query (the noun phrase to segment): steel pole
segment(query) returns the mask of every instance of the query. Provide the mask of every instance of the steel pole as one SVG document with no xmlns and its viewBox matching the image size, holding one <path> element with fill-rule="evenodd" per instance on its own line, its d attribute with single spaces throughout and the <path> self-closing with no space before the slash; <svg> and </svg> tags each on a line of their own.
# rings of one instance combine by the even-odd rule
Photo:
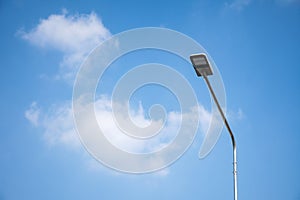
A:
<svg viewBox="0 0 300 200">
<path fill-rule="evenodd" d="M 202 74 L 203 77 L 208 86 L 208 87 L 216 105 L 220 113 L 224 123 L 230 135 L 232 143 L 233 151 L 233 169 L 234 187 L 234 200 L 238 200 L 237 181 L 237 164 L 236 147 L 236 143 L 235 139 L 228 122 L 217 99 L 212 87 L 206 75 L 207 74 Z"/>
</svg>

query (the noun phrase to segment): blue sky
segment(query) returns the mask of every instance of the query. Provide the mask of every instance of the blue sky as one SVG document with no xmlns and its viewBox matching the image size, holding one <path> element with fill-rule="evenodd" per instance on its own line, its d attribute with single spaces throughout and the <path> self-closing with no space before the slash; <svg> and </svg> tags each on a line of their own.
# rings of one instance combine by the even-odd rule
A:
<svg viewBox="0 0 300 200">
<path fill-rule="evenodd" d="M 159 172 L 140 175 L 124 174 L 105 167 L 94 160 L 85 150 L 78 140 L 72 119 L 71 103 L 73 83 L 78 67 L 90 50 L 105 39 L 113 35 L 132 28 L 151 27 L 163 27 L 175 30 L 187 35 L 201 44 L 214 60 L 222 76 L 227 96 L 227 116 L 237 139 L 238 151 L 238 179 L 240 199 L 266 199 L 279 200 L 283 199 L 296 200 L 300 199 L 300 136 L 297 128 L 300 97 L 299 60 L 300 54 L 300 2 L 296 0 L 283 0 L 189 1 L 189 3 L 180 1 L 56 1 L 16 0 L 8 1 L 2 0 L 0 4 L 1 44 L 1 58 L 0 63 L 2 74 L 0 87 L 2 92 L 1 106 L 0 173 L 0 199 L 233 199 L 232 184 L 232 165 L 230 137 L 224 129 L 218 142 L 209 155 L 203 159 L 197 158 L 202 141 L 204 122 L 200 127 L 195 141 L 185 154 L 171 166 Z M 166 64 L 181 72 L 190 82 L 195 90 L 203 108 L 202 113 L 210 114 L 210 100 L 208 91 L 203 80 L 196 77 L 191 66 L 179 59 L 158 51 L 146 50 L 127 55 L 112 65 L 111 69 L 103 80 L 104 88 L 98 88 L 97 94 L 109 94 L 111 87 L 126 71 L 137 65 L 151 61 Z M 156 103 L 167 104 L 167 111 L 178 107 L 174 96 L 161 88 L 149 86 L 134 93 L 131 102 L 137 121 L 142 114 L 138 112 L 141 103 L 144 110 Z M 124 66 L 120 72 L 116 73 L 116 68 Z M 129 145 L 125 148 L 135 148 Z"/>
</svg>

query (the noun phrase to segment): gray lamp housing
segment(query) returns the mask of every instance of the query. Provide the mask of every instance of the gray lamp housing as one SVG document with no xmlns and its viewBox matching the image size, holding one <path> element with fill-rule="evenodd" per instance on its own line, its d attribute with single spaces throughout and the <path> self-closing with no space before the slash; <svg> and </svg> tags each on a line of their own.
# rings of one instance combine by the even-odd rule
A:
<svg viewBox="0 0 300 200">
<path fill-rule="evenodd" d="M 210 64 L 207 58 L 206 54 L 202 53 L 198 54 L 194 54 L 190 56 L 190 59 L 195 70 L 197 74 L 197 76 L 206 76 L 214 74 L 211 68 Z"/>
</svg>

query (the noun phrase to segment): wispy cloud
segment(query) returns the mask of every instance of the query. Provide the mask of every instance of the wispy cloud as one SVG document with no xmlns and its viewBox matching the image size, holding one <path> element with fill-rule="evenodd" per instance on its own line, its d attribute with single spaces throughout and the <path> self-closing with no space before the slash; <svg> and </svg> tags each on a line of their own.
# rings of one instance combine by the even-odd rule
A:
<svg viewBox="0 0 300 200">
<path fill-rule="evenodd" d="M 48 145 L 63 145 L 69 148 L 76 148 L 80 147 L 80 143 L 79 139 L 76 134 L 73 122 L 73 116 L 71 104 L 70 102 L 65 102 L 58 105 L 53 105 L 45 111 L 38 106 L 36 102 L 33 102 L 30 106 L 25 112 L 25 116 L 29 121 L 33 125 L 38 128 L 42 130 L 44 139 Z"/>
<path fill-rule="evenodd" d="M 239 12 L 242 11 L 252 3 L 259 3 L 258 1 L 250 0 L 233 0 L 233 1 L 225 3 L 225 8 L 230 8 L 228 9 L 234 10 Z M 300 4 L 300 0 L 271 0 L 273 1 L 269 1 L 269 3 L 276 4 L 282 6 L 286 6 L 291 5 Z"/>
<path fill-rule="evenodd" d="M 25 116 L 29 121 L 30 123 L 36 127 L 39 126 L 40 114 L 40 110 L 37 106 L 37 103 L 36 102 L 32 102 L 29 109 L 25 111 Z"/>
<path fill-rule="evenodd" d="M 227 113 L 227 117 L 231 120 L 233 121 L 237 121 L 242 120 L 246 118 L 246 116 L 241 108 L 237 108 L 239 109 L 237 111 L 233 111 L 229 110 Z"/>
<path fill-rule="evenodd" d="M 226 3 L 225 6 L 229 8 L 237 11 L 241 11 L 250 4 L 252 0 L 235 0 L 230 3 Z"/>
<path fill-rule="evenodd" d="M 297 3 L 300 4 L 300 0 L 275 0 L 276 2 L 282 5 L 286 5 L 295 4 Z"/>
<path fill-rule="evenodd" d="M 86 14 L 69 15 L 65 9 L 62 14 L 52 14 L 46 19 L 41 19 L 38 25 L 29 31 L 18 31 L 21 37 L 37 47 L 57 50 L 63 53 L 63 59 L 60 63 L 60 73 L 55 77 L 64 79 L 72 82 L 79 66 L 87 54 L 98 44 L 112 35 L 103 24 L 100 18 L 94 13 Z"/>
</svg>

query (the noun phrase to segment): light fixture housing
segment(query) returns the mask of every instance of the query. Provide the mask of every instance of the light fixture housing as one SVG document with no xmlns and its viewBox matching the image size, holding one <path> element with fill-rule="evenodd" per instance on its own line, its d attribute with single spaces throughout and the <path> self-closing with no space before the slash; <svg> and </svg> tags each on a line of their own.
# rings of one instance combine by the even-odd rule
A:
<svg viewBox="0 0 300 200">
<path fill-rule="evenodd" d="M 198 54 L 194 54 L 190 56 L 190 59 L 195 70 L 197 74 L 197 76 L 206 76 L 214 74 L 211 68 L 210 64 L 207 58 L 206 54 L 202 53 Z"/>
</svg>

